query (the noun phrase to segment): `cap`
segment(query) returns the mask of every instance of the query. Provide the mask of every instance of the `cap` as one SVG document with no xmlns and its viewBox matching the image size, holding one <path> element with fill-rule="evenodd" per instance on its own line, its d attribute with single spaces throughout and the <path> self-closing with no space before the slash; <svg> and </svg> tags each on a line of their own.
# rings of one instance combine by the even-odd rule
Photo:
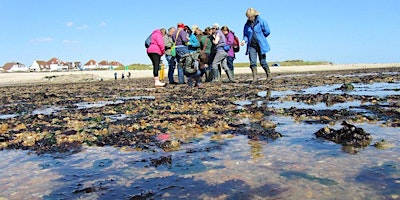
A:
<svg viewBox="0 0 400 200">
<path fill-rule="evenodd" d="M 192 28 L 193 31 L 199 28 L 197 25 L 193 25 Z"/>
<path fill-rule="evenodd" d="M 182 23 L 178 23 L 178 28 L 185 28 L 185 25 Z"/>
<path fill-rule="evenodd" d="M 218 23 L 214 23 L 212 26 L 213 29 L 219 29 L 219 24 Z"/>
</svg>

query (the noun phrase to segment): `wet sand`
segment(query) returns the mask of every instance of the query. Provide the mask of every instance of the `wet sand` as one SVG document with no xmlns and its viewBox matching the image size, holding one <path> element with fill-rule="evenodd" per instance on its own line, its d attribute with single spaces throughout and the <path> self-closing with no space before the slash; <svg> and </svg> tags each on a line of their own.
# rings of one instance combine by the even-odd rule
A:
<svg viewBox="0 0 400 200">
<path fill-rule="evenodd" d="M 32 84 L 39 83 L 55 83 L 78 82 L 82 82 L 104 80 L 110 80 L 114 79 L 114 73 L 118 72 L 118 80 L 120 80 L 123 72 L 125 73 L 125 79 L 127 79 L 127 71 L 111 71 L 107 70 L 105 71 L 81 71 L 59 72 L 41 72 L 19 73 L 0 73 L 0 86 Z M 400 63 L 383 63 L 381 64 L 345 64 L 341 65 L 337 64 L 327 65 L 298 66 L 290 66 L 270 67 L 272 73 L 285 73 L 308 72 L 328 71 L 347 70 L 369 69 L 380 68 L 400 68 Z M 132 76 L 131 78 L 141 78 L 152 77 L 152 70 L 131 70 Z M 242 67 L 240 68 L 235 68 L 235 74 L 243 74 L 252 73 L 248 67 Z"/>
</svg>

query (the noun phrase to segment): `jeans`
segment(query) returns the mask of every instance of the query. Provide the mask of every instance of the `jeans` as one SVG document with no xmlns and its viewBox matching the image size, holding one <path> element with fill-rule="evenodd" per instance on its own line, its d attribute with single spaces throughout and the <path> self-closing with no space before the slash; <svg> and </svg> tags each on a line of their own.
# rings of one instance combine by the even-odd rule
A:
<svg viewBox="0 0 400 200">
<path fill-rule="evenodd" d="M 233 57 L 228 56 L 227 59 L 227 64 L 229 69 L 233 71 L 234 69 L 234 64 L 233 63 L 235 58 Z"/>
<path fill-rule="evenodd" d="M 221 64 L 221 68 L 223 68 L 225 70 L 229 69 L 228 68 L 227 63 L 227 59 L 226 59 L 228 54 L 227 53 L 226 51 L 217 51 L 217 53 L 216 53 L 212 63 L 211 70 L 218 70 L 218 64 Z"/>
<path fill-rule="evenodd" d="M 173 83 L 174 81 L 174 73 L 176 64 L 175 57 L 173 57 L 170 55 L 166 55 L 166 59 L 168 63 L 168 78 L 170 83 Z"/>
<path fill-rule="evenodd" d="M 250 68 L 253 68 L 257 66 L 257 55 L 259 58 L 260 64 L 264 69 L 268 69 L 269 68 L 268 64 L 266 60 L 266 54 L 261 54 L 261 51 L 256 49 L 256 48 L 250 46 L 249 48 L 249 52 Z"/>
<path fill-rule="evenodd" d="M 194 81 L 196 85 L 201 83 L 201 82 L 202 71 L 201 70 L 197 70 L 195 73 L 187 74 L 186 74 L 188 78 L 188 84 L 189 86 L 193 86 L 193 81 Z"/>
<path fill-rule="evenodd" d="M 184 77 L 184 73 L 183 66 L 181 66 L 180 61 L 181 57 L 186 54 L 189 53 L 188 47 L 186 46 L 177 46 L 176 49 L 176 60 L 178 64 L 178 78 L 179 84 L 183 84 L 185 81 Z"/>
</svg>

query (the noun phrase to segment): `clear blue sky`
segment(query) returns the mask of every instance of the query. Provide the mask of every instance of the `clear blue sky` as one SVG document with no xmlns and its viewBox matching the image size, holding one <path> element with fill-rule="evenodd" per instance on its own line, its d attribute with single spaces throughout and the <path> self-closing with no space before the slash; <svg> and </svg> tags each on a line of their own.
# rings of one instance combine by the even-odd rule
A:
<svg viewBox="0 0 400 200">
<path fill-rule="evenodd" d="M 225 0 L 179 1 L 103 0 L 0 0 L 0 67 L 7 62 L 18 61 L 30 66 L 34 60 L 48 60 L 53 57 L 57 57 L 64 61 L 80 61 L 84 64 L 88 59 L 118 61 L 126 65 L 134 63 L 151 63 L 145 52 L 144 40 L 156 28 L 175 26 L 178 21 L 190 25 L 196 24 L 201 28 L 217 23 L 230 27 L 241 39 L 244 24 L 246 20 L 245 14 L 246 8 L 253 7 L 260 12 L 260 16 L 266 20 L 270 26 L 271 34 L 268 38 L 272 50 L 267 55 L 267 61 L 279 61 L 297 59 L 312 61 L 329 61 L 335 63 L 377 63 L 400 62 L 400 0 L 283 0 L 239 1 Z M 237 62 L 248 62 L 243 49 L 237 55 Z"/>
</svg>

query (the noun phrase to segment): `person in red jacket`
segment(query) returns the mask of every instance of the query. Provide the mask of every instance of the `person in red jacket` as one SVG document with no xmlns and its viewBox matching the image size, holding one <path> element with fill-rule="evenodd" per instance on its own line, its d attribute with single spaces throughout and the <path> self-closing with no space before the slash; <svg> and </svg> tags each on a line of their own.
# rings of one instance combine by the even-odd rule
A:
<svg viewBox="0 0 400 200">
<path fill-rule="evenodd" d="M 161 60 L 161 58 L 165 53 L 165 47 L 163 37 L 161 32 L 158 28 L 152 32 L 150 45 L 147 49 L 147 53 L 152 63 L 153 67 L 153 71 L 154 81 L 155 87 L 162 87 L 166 86 L 166 83 L 164 83 L 160 82 L 158 74 Z"/>
</svg>

